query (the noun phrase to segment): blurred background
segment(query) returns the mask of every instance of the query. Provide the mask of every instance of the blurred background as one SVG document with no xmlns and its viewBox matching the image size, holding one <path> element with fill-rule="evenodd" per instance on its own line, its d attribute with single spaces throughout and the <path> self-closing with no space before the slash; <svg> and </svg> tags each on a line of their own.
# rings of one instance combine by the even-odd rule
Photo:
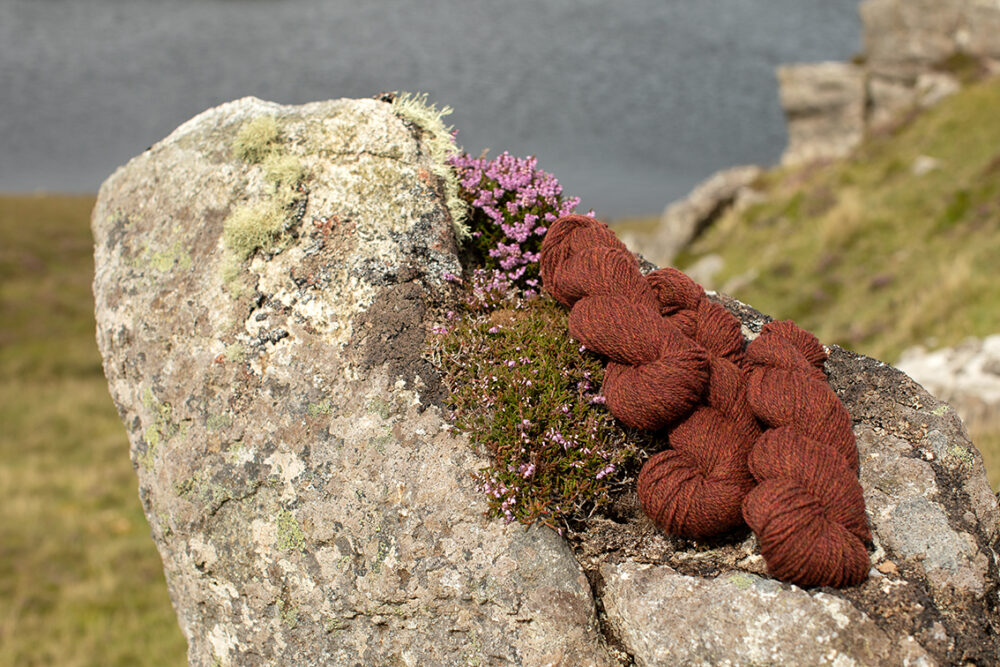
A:
<svg viewBox="0 0 1000 667">
<path fill-rule="evenodd" d="M 248 94 L 287 104 L 400 90 L 428 92 L 431 102 L 451 106 L 459 144 L 470 153 L 534 155 L 586 209 L 613 223 L 631 246 L 661 264 L 673 264 L 777 317 L 794 318 L 820 338 L 906 367 L 914 377 L 961 408 L 986 459 L 994 489 L 1000 481 L 998 418 L 1000 366 L 1000 295 L 993 276 L 1000 257 L 1000 88 L 995 79 L 1000 19 L 968 0 L 942 0 L 936 11 L 907 0 L 870 0 L 862 22 L 857 0 L 626 0 L 614 3 L 577 0 L 426 2 L 295 0 L 0 0 L 0 428 L 0 665 L 182 664 L 186 647 L 167 597 L 161 566 L 138 501 L 125 432 L 109 399 L 94 339 L 90 213 L 98 186 L 113 170 L 204 109 Z M 823 67 L 777 68 L 788 63 L 832 61 Z"/>
</svg>

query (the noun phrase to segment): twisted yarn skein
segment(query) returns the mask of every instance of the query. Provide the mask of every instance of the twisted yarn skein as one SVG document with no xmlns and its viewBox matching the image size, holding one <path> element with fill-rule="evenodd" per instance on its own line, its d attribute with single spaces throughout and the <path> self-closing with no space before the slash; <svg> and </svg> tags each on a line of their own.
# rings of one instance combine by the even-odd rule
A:
<svg viewBox="0 0 1000 667">
<path fill-rule="evenodd" d="M 827 355 L 815 337 L 789 322 L 770 322 L 747 348 L 748 399 L 756 416 L 769 427 L 748 458 L 750 469 L 758 483 L 744 500 L 743 513 L 747 523 L 757 536 L 770 573 L 779 578 L 803 585 L 850 586 L 864 581 L 870 563 L 865 545 L 872 541 L 865 515 L 863 492 L 858 479 L 858 455 L 849 416 L 827 382 L 822 368 Z"/>
<path fill-rule="evenodd" d="M 724 532 L 746 521 L 760 538 L 762 552 L 773 576 L 802 585 L 850 585 L 863 580 L 869 563 L 864 544 L 870 540 L 857 473 L 857 454 L 848 414 L 826 382 L 822 368 L 826 355 L 814 337 L 790 323 L 772 323 L 745 352 L 739 322 L 723 307 L 708 300 L 701 287 L 675 269 L 661 269 L 643 277 L 634 257 L 605 225 L 587 216 L 564 216 L 551 225 L 542 246 L 540 263 L 544 285 L 554 298 L 570 308 L 570 334 L 592 350 L 609 357 L 603 390 L 609 410 L 626 425 L 650 430 L 667 429 L 671 448 L 649 458 L 639 475 L 638 490 L 645 512 L 664 531 L 690 537 L 706 537 Z M 761 437 L 761 423 L 771 428 Z"/>
<path fill-rule="evenodd" d="M 570 334 L 590 349 L 609 358 L 602 391 L 610 411 L 627 425 L 648 430 L 669 429 L 672 448 L 654 455 L 642 468 L 638 482 L 639 497 L 647 514 L 664 531 L 689 537 L 710 537 L 743 524 L 742 501 L 754 484 L 746 459 L 761 431 L 746 399 L 745 382 L 741 368 L 743 345 L 738 322 L 717 304 L 708 301 L 702 289 L 681 272 L 665 268 L 643 277 L 635 258 L 604 224 L 586 216 L 568 216 L 551 225 L 541 249 L 541 269 L 544 285 L 557 300 L 571 308 L 569 319 Z"/>
</svg>

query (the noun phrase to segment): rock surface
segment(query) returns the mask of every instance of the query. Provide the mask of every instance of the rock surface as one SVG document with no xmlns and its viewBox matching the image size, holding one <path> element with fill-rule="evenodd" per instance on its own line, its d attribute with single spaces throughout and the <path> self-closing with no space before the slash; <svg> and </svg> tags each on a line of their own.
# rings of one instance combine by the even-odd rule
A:
<svg viewBox="0 0 1000 667">
<path fill-rule="evenodd" d="M 788 143 L 781 160 L 783 165 L 790 166 L 825 159 L 835 159 L 848 155 L 861 141 L 864 135 L 866 106 L 865 75 L 863 68 L 849 63 L 826 62 L 813 64 L 788 65 L 778 68 L 779 92 L 787 123 Z"/>
<path fill-rule="evenodd" d="M 568 547 L 555 533 L 488 521 L 470 474 L 483 465 L 465 438 L 454 435 L 440 417 L 437 379 L 420 355 L 428 306 L 442 294 L 441 273 L 460 272 L 447 208 L 424 148 L 427 133 L 395 116 L 390 105 L 376 100 L 335 101 L 288 108 L 248 98 L 204 112 L 116 173 L 103 185 L 94 215 L 98 336 L 113 397 L 128 430 L 143 503 L 193 665 L 253 665 L 608 664 L 589 587 Z M 233 139 L 249 118 L 276 117 L 282 134 L 281 149 L 299 158 L 306 171 L 302 200 L 291 213 L 293 239 L 276 255 L 259 254 L 227 282 L 223 222 L 240 203 L 274 196 L 260 166 L 233 158 Z"/>
<path fill-rule="evenodd" d="M 732 205 L 743 192 L 749 189 L 763 171 L 758 165 L 747 165 L 734 167 L 717 172 L 698 185 L 684 198 L 667 206 L 654 230 L 645 233 L 624 232 L 620 235 L 623 242 L 632 247 L 641 247 L 642 255 L 659 266 L 671 266 L 677 254 L 686 247 Z"/>
<path fill-rule="evenodd" d="M 348 99 L 289 108 L 247 98 L 203 113 L 113 175 L 102 188 L 94 214 L 98 338 L 113 398 L 127 428 L 141 496 L 193 664 L 414 665 L 932 664 L 991 663 L 998 661 L 998 508 L 977 453 L 953 410 L 891 367 L 835 348 L 827 365 L 831 383 L 855 421 L 868 514 L 875 538 L 870 577 L 862 586 L 844 590 L 806 590 L 772 580 L 748 531 L 700 543 L 663 535 L 643 516 L 633 489 L 620 494 L 611 510 L 568 537 L 488 520 L 470 474 L 484 464 L 467 438 L 452 431 L 441 415 L 441 387 L 433 366 L 420 355 L 426 331 L 455 298 L 440 276 L 460 272 L 446 199 L 426 150 L 428 130 L 399 118 L 388 103 Z M 274 247 L 235 264 L 224 239 L 225 221 L 241 206 L 276 196 L 264 166 L 234 158 L 233 140 L 250 119 L 273 115 L 281 130 L 278 150 L 298 158 L 306 175 L 287 207 L 286 237 Z M 720 296 L 752 338 L 767 319 L 749 307 Z"/>
<path fill-rule="evenodd" d="M 996 0 L 863 0 L 860 5 L 863 33 L 863 50 L 858 64 L 832 63 L 790 65 L 778 68 L 780 95 L 788 122 L 788 144 L 781 162 L 786 165 L 843 157 L 858 144 L 866 131 L 890 127 L 904 114 L 931 106 L 960 89 L 960 71 L 969 76 L 975 68 L 987 74 L 1000 72 L 1000 3 Z"/>
<path fill-rule="evenodd" d="M 971 338 L 954 347 L 928 351 L 923 348 L 913 348 L 904 353 L 896 366 L 930 392 L 951 404 L 969 427 L 976 429 L 1000 429 L 1000 334 L 980 339 Z"/>
</svg>

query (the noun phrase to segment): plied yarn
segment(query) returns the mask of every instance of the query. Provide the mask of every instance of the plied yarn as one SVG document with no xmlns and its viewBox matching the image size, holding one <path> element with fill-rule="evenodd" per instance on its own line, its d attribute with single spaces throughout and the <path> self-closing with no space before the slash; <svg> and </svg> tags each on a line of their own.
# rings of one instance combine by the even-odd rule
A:
<svg viewBox="0 0 1000 667">
<path fill-rule="evenodd" d="M 858 474 L 858 457 L 849 415 L 827 383 L 823 368 L 827 356 L 815 337 L 789 322 L 770 322 L 750 345 L 745 347 L 739 321 L 682 272 L 667 267 L 643 276 L 636 259 L 604 224 L 588 216 L 570 215 L 553 222 L 543 241 L 540 260 L 543 285 L 557 301 L 570 308 L 570 335 L 609 359 L 602 391 L 609 409 L 621 422 L 636 428 L 667 431 L 670 448 L 651 456 L 639 474 L 638 493 L 646 514 L 665 532 L 696 538 L 721 534 L 746 522 L 756 534 L 771 575 L 801 585 L 850 586 L 864 581 L 870 566 L 866 546 L 871 541 Z"/>
</svg>

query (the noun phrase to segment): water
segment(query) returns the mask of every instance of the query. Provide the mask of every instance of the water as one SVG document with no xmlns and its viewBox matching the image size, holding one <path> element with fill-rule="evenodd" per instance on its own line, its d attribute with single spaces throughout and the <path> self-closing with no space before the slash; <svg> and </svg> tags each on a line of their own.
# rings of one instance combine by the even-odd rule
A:
<svg viewBox="0 0 1000 667">
<path fill-rule="evenodd" d="M 654 213 L 715 170 L 740 163 L 775 163 L 786 141 L 773 68 L 782 63 L 850 58 L 861 46 L 856 0 L 461 0 L 367 0 L 361 3 L 335 0 L 0 0 L 0 191 L 52 190 L 93 191 L 117 167 L 205 108 L 249 94 L 287 104 L 337 97 L 368 97 L 387 90 L 427 91 L 433 101 L 454 107 L 460 142 L 468 152 L 532 154 L 589 208 L 610 217 Z"/>
</svg>

